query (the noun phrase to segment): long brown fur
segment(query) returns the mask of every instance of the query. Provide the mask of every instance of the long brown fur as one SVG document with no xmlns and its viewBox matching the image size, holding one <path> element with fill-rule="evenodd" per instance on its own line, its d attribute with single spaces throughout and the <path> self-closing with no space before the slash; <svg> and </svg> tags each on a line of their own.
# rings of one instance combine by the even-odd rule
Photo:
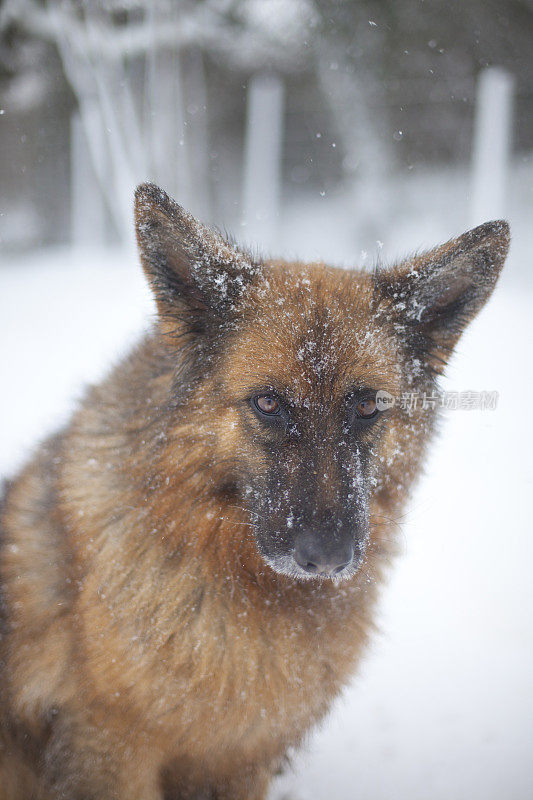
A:
<svg viewBox="0 0 533 800">
<path fill-rule="evenodd" d="M 218 800 L 261 800 L 285 755 L 323 715 L 357 666 L 370 635 L 377 592 L 395 547 L 397 518 L 419 471 L 438 414 L 434 408 L 402 409 L 399 404 L 386 415 L 370 449 L 369 536 L 362 565 L 345 580 L 301 580 L 268 566 L 256 542 L 259 520 L 237 489 L 248 481 L 256 487 L 268 466 L 262 427 L 245 402 L 250 386 L 282 385 L 297 408 L 332 408 L 353 384 L 383 389 L 397 398 L 404 391 L 430 392 L 462 328 L 488 298 L 508 248 L 506 223 L 490 223 L 434 251 L 375 274 L 337 270 L 326 266 L 253 261 L 191 218 L 149 184 L 137 192 L 137 225 L 143 265 L 157 297 L 160 317 L 152 332 L 102 384 L 92 389 L 66 429 L 46 443 L 6 491 L 1 520 L 2 637 L 0 641 L 0 796 L 3 800 L 212 798 Z M 312 459 L 316 495 L 334 507 L 339 498 L 328 479 L 335 456 L 327 444 L 315 448 Z M 224 275 L 224 291 L 218 295 L 208 284 L 218 276 Z M 205 322 L 209 311 L 224 323 Z"/>
</svg>

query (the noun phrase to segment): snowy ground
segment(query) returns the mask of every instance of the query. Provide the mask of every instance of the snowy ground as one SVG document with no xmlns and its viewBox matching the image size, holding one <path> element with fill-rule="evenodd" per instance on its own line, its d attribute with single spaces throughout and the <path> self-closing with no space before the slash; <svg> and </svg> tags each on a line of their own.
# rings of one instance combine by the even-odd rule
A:
<svg viewBox="0 0 533 800">
<path fill-rule="evenodd" d="M 516 236 L 506 276 L 491 302 L 463 339 L 447 381 L 447 388 L 500 391 L 497 411 L 450 411 L 424 478 L 404 519 L 404 554 L 397 562 L 383 596 L 380 618 L 382 634 L 375 640 L 362 669 L 319 732 L 312 736 L 304 752 L 295 759 L 293 771 L 278 781 L 271 794 L 273 800 L 288 796 L 297 800 L 529 800 L 533 795 L 533 623 L 532 428 L 528 405 L 533 389 L 531 369 L 533 283 L 527 274 L 532 202 L 525 213 L 517 207 L 510 215 Z M 2 422 L 0 474 L 9 475 L 34 443 L 66 417 L 85 382 L 98 379 L 136 337 L 153 309 L 134 256 L 97 251 L 45 253 L 20 260 L 0 260 L 0 418 Z M 306 210 L 307 227 L 300 210 L 287 209 L 284 242 L 287 248 L 348 261 L 349 242 L 332 210 L 342 202 L 331 197 L 328 206 L 319 201 Z M 467 228 L 458 203 L 447 213 L 424 220 L 422 210 L 403 226 L 400 219 L 383 252 L 395 255 L 404 248 L 433 244 Z M 405 242 L 406 235 L 417 230 L 416 238 Z"/>
</svg>

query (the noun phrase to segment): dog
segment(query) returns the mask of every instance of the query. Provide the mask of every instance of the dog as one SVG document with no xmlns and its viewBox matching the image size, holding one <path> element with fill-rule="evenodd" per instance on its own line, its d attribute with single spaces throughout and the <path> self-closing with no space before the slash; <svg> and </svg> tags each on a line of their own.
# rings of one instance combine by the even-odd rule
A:
<svg viewBox="0 0 533 800">
<path fill-rule="evenodd" d="M 439 403 L 401 404 L 405 392 L 436 396 L 439 378 L 462 331 L 491 295 L 509 247 L 509 227 L 504 221 L 489 222 L 433 250 L 372 272 L 255 258 L 192 217 L 156 186 L 144 183 L 136 192 L 136 228 L 141 262 L 157 303 L 157 320 L 148 334 L 99 386 L 92 387 L 65 430 L 49 439 L 6 489 L 1 511 L 0 778 L 4 800 L 127 800 L 261 800 L 286 755 L 321 718 L 356 669 L 372 630 L 377 594 L 395 550 L 397 519 L 419 474 L 439 416 Z"/>
</svg>

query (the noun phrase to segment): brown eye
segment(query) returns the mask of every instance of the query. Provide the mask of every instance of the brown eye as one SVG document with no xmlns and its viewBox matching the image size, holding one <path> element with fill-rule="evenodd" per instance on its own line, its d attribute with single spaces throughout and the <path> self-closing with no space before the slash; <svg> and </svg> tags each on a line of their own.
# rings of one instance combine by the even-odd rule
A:
<svg viewBox="0 0 533 800">
<path fill-rule="evenodd" d="M 254 398 L 254 403 L 258 410 L 262 413 L 268 415 L 274 415 L 279 413 L 280 407 L 279 401 L 275 397 L 271 395 L 261 395 Z"/>
<path fill-rule="evenodd" d="M 374 416 L 377 412 L 377 406 L 376 402 L 374 398 L 368 398 L 360 401 L 356 406 L 356 411 L 359 416 L 363 418 L 369 418 Z"/>
</svg>

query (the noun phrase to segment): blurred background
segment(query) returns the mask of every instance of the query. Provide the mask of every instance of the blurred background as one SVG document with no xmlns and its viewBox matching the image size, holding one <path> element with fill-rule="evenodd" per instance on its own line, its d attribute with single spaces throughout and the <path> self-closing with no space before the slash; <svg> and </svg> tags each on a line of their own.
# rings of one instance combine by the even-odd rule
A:
<svg viewBox="0 0 533 800">
<path fill-rule="evenodd" d="M 42 245 L 122 243 L 131 236 L 131 195 L 134 184 L 151 178 L 204 220 L 230 228 L 238 237 L 276 249 L 299 239 L 293 228 L 304 212 L 313 218 L 338 217 L 338 257 L 353 260 L 362 248 L 372 256 L 385 228 L 401 228 L 414 211 L 439 219 L 446 210 L 459 225 L 483 212 L 475 160 L 485 155 L 484 168 L 498 169 L 494 189 L 501 201 L 486 211 L 504 212 L 502 192 L 516 194 L 525 184 L 533 142 L 533 5 L 530 0 L 463 0 L 444 3 L 437 0 L 246 0 L 63 0 L 4 0 L 0 12 L 1 203 L 0 234 L 3 247 L 18 252 Z M 522 188 L 520 203 L 532 197 Z"/>
<path fill-rule="evenodd" d="M 450 411 L 425 477 L 404 520 L 404 553 L 383 596 L 379 634 L 359 675 L 324 726 L 272 790 L 272 799 L 405 800 L 530 800 L 533 794 L 533 591 L 531 583 L 532 427 L 526 412 L 531 391 L 533 198 L 533 0 L 73 0 L 4 0 L 0 4 L 0 366 L 0 474 L 12 474 L 36 442 L 67 417 L 85 382 L 99 379 L 149 323 L 154 310 L 133 251 L 132 195 L 135 184 L 152 179 L 200 218 L 232 233 L 237 241 L 267 253 L 369 267 L 432 246 L 490 218 L 507 217 L 514 233 L 510 257 L 494 299 L 464 338 L 446 380 L 446 389 L 499 391 L 495 411 Z"/>
</svg>

